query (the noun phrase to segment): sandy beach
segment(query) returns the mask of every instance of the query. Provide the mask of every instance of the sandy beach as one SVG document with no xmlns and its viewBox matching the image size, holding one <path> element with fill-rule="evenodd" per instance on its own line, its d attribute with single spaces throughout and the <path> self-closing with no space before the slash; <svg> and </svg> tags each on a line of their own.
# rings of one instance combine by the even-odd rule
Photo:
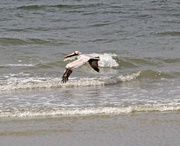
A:
<svg viewBox="0 0 180 146">
<path fill-rule="evenodd" d="M 31 146 L 29 145 L 38 146 L 42 145 L 45 146 L 51 145 L 52 146 L 60 145 L 67 146 L 73 145 L 76 146 L 84 145 L 89 146 L 95 146 L 102 145 L 106 146 L 113 145 L 111 146 L 122 145 L 130 146 L 134 145 L 143 146 L 143 145 L 150 146 L 172 146 L 176 146 L 180 145 L 180 132 L 180 113 L 137 113 L 133 114 L 114 116 L 101 116 L 79 117 L 73 117 L 55 118 L 33 119 L 15 119 L 10 121 L 4 120 L 0 122 L 1 129 L 0 130 L 0 145 L 5 146 Z"/>
</svg>

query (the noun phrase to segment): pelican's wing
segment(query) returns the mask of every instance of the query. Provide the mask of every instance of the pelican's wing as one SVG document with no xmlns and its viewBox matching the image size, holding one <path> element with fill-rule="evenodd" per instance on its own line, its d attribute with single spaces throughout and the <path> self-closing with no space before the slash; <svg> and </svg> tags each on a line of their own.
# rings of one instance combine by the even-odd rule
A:
<svg viewBox="0 0 180 146">
<path fill-rule="evenodd" d="M 84 56 L 78 57 L 80 58 L 66 65 L 66 69 L 62 77 L 62 81 L 63 83 L 67 82 L 69 77 L 73 70 L 81 66 L 87 62 L 90 58 L 86 56 L 82 55 Z"/>
<path fill-rule="evenodd" d="M 72 70 L 68 69 L 66 69 L 62 77 L 62 82 L 65 83 L 67 82 L 69 77 L 72 72 Z"/>
<path fill-rule="evenodd" d="M 73 70 L 81 66 L 86 63 L 89 59 L 87 59 L 82 57 L 66 65 L 66 68 Z"/>
<path fill-rule="evenodd" d="M 99 72 L 98 64 L 99 58 L 92 58 L 94 59 L 90 59 L 89 62 L 90 66 L 96 71 Z"/>
</svg>

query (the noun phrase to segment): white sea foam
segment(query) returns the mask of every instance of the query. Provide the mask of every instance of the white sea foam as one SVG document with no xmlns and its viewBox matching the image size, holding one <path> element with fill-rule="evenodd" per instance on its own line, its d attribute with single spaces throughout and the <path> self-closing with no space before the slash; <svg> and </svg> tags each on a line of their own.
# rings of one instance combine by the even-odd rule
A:
<svg viewBox="0 0 180 146">
<path fill-rule="evenodd" d="M 99 56 L 100 57 L 100 61 L 98 63 L 100 67 L 116 67 L 120 65 L 116 62 L 116 60 L 112 58 L 118 56 L 115 54 L 106 54 L 108 53 L 101 54 L 97 54 L 93 53 L 95 54 L 90 54 L 94 56 Z"/>
<path fill-rule="evenodd" d="M 26 90 L 45 89 L 57 88 L 70 87 L 77 87 L 96 86 L 102 86 L 112 84 L 117 84 L 115 83 L 130 81 L 135 79 L 139 76 L 141 72 L 140 71 L 138 72 L 125 75 L 121 75 L 117 77 L 108 77 L 90 78 L 70 78 L 68 82 L 64 83 L 61 82 L 61 78 L 55 78 L 31 77 L 16 77 L 15 75 L 11 76 L 7 76 L 9 77 L 5 80 L 1 82 L 0 91 L 5 91 L 22 90 Z"/>
<path fill-rule="evenodd" d="M 104 84 L 104 82 L 94 78 L 83 78 L 76 80 L 72 80 L 70 79 L 67 83 L 63 83 L 61 82 L 61 78 L 34 78 L 36 77 L 28 78 L 21 78 L 11 77 L 11 78 L 7 80 L 7 83 L 3 83 L 0 87 L 0 91 L 5 91 L 22 90 L 26 90 L 43 89 L 57 88 L 68 87 L 77 87 L 82 86 L 80 87 L 89 86 L 103 86 Z"/>
<path fill-rule="evenodd" d="M 123 75 L 121 75 L 117 77 L 111 77 L 113 78 L 107 77 L 103 78 L 103 80 L 105 83 L 103 84 L 107 85 L 112 84 L 116 84 L 120 82 L 126 82 L 131 81 L 135 79 L 139 76 L 140 76 L 141 72 L 142 71 L 139 71 L 134 73 Z"/>
<path fill-rule="evenodd" d="M 0 65 L 0 66 L 7 67 L 31 67 L 36 65 L 32 64 L 6 64 L 4 65 Z"/>
<path fill-rule="evenodd" d="M 116 115 L 132 113 L 141 112 L 165 112 L 176 111 L 180 111 L 180 104 L 178 103 L 168 103 L 166 104 L 145 105 L 133 105 L 118 107 L 92 107 L 78 108 L 80 107 L 74 108 L 69 108 L 51 109 L 44 109 L 39 110 L 33 109 L 23 109 L 17 110 L 19 109 L 13 110 L 14 109 L 4 111 L 0 110 L 0 116 L 1 118 L 12 117 L 33 117 L 52 116 L 60 117 L 77 116 L 84 116 L 103 115 Z"/>
<path fill-rule="evenodd" d="M 140 77 L 141 71 L 139 71 L 137 72 L 125 75 L 121 75 L 118 77 L 120 80 L 125 82 L 126 81 L 130 81 L 136 79 L 139 75 Z"/>
</svg>

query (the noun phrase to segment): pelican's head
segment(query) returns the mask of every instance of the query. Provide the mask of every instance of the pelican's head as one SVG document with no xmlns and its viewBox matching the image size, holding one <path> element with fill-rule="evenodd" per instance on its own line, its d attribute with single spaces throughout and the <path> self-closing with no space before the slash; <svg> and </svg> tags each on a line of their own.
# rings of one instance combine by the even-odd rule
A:
<svg viewBox="0 0 180 146">
<path fill-rule="evenodd" d="M 78 51 L 73 52 L 77 55 L 79 55 L 81 53 Z"/>
<path fill-rule="evenodd" d="M 76 51 L 66 56 L 63 57 L 66 58 L 74 56 L 81 54 L 79 51 Z"/>
</svg>

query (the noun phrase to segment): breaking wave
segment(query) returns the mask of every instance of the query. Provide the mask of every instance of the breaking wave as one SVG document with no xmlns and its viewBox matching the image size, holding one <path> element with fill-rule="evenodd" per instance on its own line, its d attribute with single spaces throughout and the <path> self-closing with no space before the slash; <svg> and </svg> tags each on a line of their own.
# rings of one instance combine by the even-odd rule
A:
<svg viewBox="0 0 180 146">
<path fill-rule="evenodd" d="M 122 73 L 118 73 L 118 70 L 122 67 L 129 67 L 130 66 L 134 68 L 138 62 L 142 63 L 143 62 L 148 63 L 148 61 L 141 60 L 137 60 L 133 59 L 133 60 L 124 59 L 119 57 L 115 54 L 111 53 L 98 54 L 92 53 L 94 54 L 90 54 L 95 57 L 99 56 L 100 58 L 99 65 L 101 68 L 101 74 L 97 75 L 100 77 L 92 78 L 79 78 L 81 77 L 77 78 L 78 77 L 72 78 L 70 77 L 69 81 L 65 84 L 61 82 L 61 78 L 59 77 L 37 77 L 31 74 L 32 75 L 27 75 L 23 72 L 19 74 L 11 75 L 5 75 L 5 74 L 1 77 L 0 78 L 0 91 L 4 91 L 25 90 L 29 90 L 50 89 L 57 88 L 72 87 L 76 87 L 97 86 L 102 86 L 116 84 L 123 82 L 131 81 L 137 79 L 139 80 L 144 79 L 164 79 L 173 78 L 179 76 L 179 72 L 169 72 L 167 73 L 154 70 L 149 70 L 151 69 L 137 71 L 137 70 L 127 74 L 119 75 Z M 43 69 L 56 67 L 60 64 L 63 64 L 73 60 L 75 58 L 67 58 L 62 61 L 50 62 L 51 63 L 41 64 L 25 64 L 21 63 L 15 64 L 10 64 L 0 65 L 0 68 L 21 67 L 31 67 L 34 69 L 38 68 L 39 69 Z M 114 71 L 112 74 L 108 75 L 106 74 L 106 70 L 107 68 L 109 72 L 113 70 Z M 174 62 L 180 61 L 177 59 L 175 60 L 165 60 L 168 61 Z M 62 68 L 64 69 L 65 64 Z"/>
<path fill-rule="evenodd" d="M 132 113 L 143 112 L 163 112 L 180 111 L 180 104 L 178 103 L 166 103 L 168 104 L 164 104 L 146 105 L 131 105 L 127 106 L 111 107 L 90 107 L 78 108 L 80 107 L 74 108 L 69 108 L 49 109 L 16 109 L 0 110 L 0 118 L 16 117 L 20 118 L 18 117 L 41 117 L 45 116 L 62 117 L 81 116 L 94 116 L 99 115 L 97 116 L 104 115 L 116 115 Z"/>
<path fill-rule="evenodd" d="M 61 82 L 61 78 L 34 78 L 36 77 L 30 78 L 20 78 L 12 77 L 6 81 L 3 81 L 6 83 L 2 84 L 1 82 L 0 91 L 5 91 L 22 90 L 26 90 L 51 89 L 55 88 L 72 87 L 77 87 L 96 86 L 101 86 L 119 83 L 120 82 L 130 81 L 135 79 L 136 78 L 140 75 L 140 72 L 136 72 L 138 73 L 134 73 L 126 75 L 123 76 L 123 75 L 116 77 L 111 77 L 91 78 L 79 78 L 81 79 L 74 78 L 70 78 L 70 79 L 67 83 L 63 83 Z"/>
<path fill-rule="evenodd" d="M 103 86 L 117 84 L 119 83 L 132 81 L 136 79 L 138 80 L 145 79 L 163 79 L 172 78 L 172 76 L 171 75 L 159 72 L 157 72 L 150 70 L 147 70 L 143 71 L 139 71 L 124 75 L 121 75 L 109 77 L 110 76 L 91 78 L 79 78 L 75 77 L 71 78 L 71 76 L 69 80 L 67 83 L 63 83 L 61 82 L 61 78 L 41 77 L 18 77 L 14 76 L 8 77 L 5 80 L 1 79 L 0 87 L 0 91 L 6 91 L 25 90 L 31 90 L 50 89 L 63 88 L 68 87 L 66 88 L 74 87 L 78 87 L 97 86 Z"/>
<path fill-rule="evenodd" d="M 106 54 L 108 53 L 101 54 L 97 54 L 93 53 L 95 54 L 90 54 L 96 57 L 97 56 L 101 57 L 100 58 L 100 62 L 99 60 L 98 65 L 101 67 L 118 67 L 119 65 L 115 59 L 112 57 L 117 57 L 117 55 L 115 54 Z"/>
</svg>

